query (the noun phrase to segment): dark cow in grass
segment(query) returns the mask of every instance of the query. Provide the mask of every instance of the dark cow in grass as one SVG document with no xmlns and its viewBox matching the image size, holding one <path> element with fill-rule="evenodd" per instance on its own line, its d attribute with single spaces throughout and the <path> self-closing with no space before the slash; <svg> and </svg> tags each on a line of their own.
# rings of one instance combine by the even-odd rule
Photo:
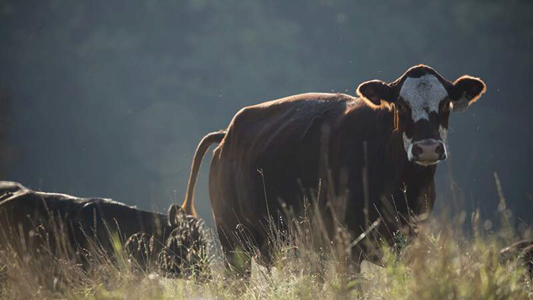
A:
<svg viewBox="0 0 533 300">
<path fill-rule="evenodd" d="M 189 184 L 183 207 L 189 213 L 194 213 L 193 196 L 195 181 L 203 157 L 211 143 L 220 143 L 214 151 L 210 169 L 209 186 L 213 214 L 221 244 L 229 263 L 240 268 L 249 262 L 236 257 L 235 251 L 240 245 L 239 232 L 245 232 L 267 260 L 272 254 L 267 232 L 269 215 L 282 226 L 287 223 L 278 222 L 289 209 L 296 218 L 303 215 L 304 198 L 319 198 L 314 203 L 318 206 L 330 236 L 335 235 L 335 227 L 342 226 L 355 239 L 379 220 L 379 224 L 372 232 L 384 242 L 393 243 L 396 233 L 430 213 L 435 201 L 434 175 L 438 163 L 448 157 L 447 144 L 448 119 L 451 112 L 464 110 L 485 92 L 485 83 L 476 77 L 462 76 L 453 82 L 446 79 L 429 66 L 419 65 L 411 68 L 395 81 L 388 83 L 378 80 L 363 82 L 357 89 L 358 97 L 342 94 L 309 93 L 292 96 L 244 108 L 236 114 L 226 131 L 209 134 L 200 143 L 194 157 Z M 370 256 L 370 247 L 360 243 L 352 248 L 351 254 L 356 267 L 363 254 Z M 367 257 L 375 261 L 378 257 Z"/>
<path fill-rule="evenodd" d="M 21 256 L 37 257 L 49 254 L 58 258 L 68 258 L 87 267 L 94 263 L 102 262 L 101 259 L 114 261 L 121 248 L 125 247 L 127 255 L 135 260 L 134 265 L 144 269 L 151 265 L 156 266 L 169 275 L 190 275 L 202 271 L 207 257 L 204 230 L 201 223 L 198 219 L 186 215 L 178 205 L 171 205 L 168 215 L 140 210 L 112 200 L 99 198 L 79 198 L 64 194 L 36 192 L 12 183 L 0 182 L 0 193 L 5 193 L 0 202 L 0 230 L 1 246 L 13 250 Z"/>
</svg>

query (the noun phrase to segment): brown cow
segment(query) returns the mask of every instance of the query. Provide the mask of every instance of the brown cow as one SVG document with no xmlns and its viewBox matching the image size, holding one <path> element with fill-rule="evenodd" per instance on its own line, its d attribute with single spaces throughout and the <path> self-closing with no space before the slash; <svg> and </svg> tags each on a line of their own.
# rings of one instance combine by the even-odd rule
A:
<svg viewBox="0 0 533 300">
<path fill-rule="evenodd" d="M 0 201 L 0 248 L 14 250 L 20 257 L 29 256 L 33 259 L 49 254 L 57 258 L 67 258 L 89 267 L 90 263 L 106 256 L 113 259 L 117 253 L 117 242 L 122 244 L 141 269 L 146 269 L 149 265 L 157 266 L 170 276 L 187 275 L 198 272 L 207 258 L 205 237 L 201 222 L 197 219 L 186 215 L 178 205 L 171 205 L 168 215 L 145 211 L 109 199 L 97 198 L 79 198 L 64 194 L 37 192 L 9 182 L 0 182 L 0 187 L 22 187 L 17 191 L 7 193 Z"/>
<path fill-rule="evenodd" d="M 452 83 L 428 66 L 420 65 L 411 68 L 391 84 L 376 79 L 362 83 L 357 90 L 358 98 L 343 94 L 312 93 L 296 95 L 244 108 L 236 114 L 226 131 L 208 134 L 200 143 L 194 157 L 189 184 L 183 207 L 187 213 L 195 214 L 193 200 L 194 186 L 202 158 L 212 143 L 220 143 L 214 152 L 210 170 L 209 187 L 213 214 L 221 244 L 230 265 L 240 268 L 249 264 L 236 257 L 235 251 L 239 244 L 238 231 L 247 233 L 266 259 L 270 259 L 271 249 L 268 245 L 267 226 L 268 214 L 274 221 L 284 217 L 283 207 L 290 208 L 295 216 L 303 216 L 303 197 L 312 199 L 315 194 L 330 236 L 337 222 L 348 230 L 354 240 L 375 220 L 380 220 L 374 235 L 391 244 L 394 239 L 394 234 L 431 212 L 435 199 L 434 175 L 437 163 L 447 158 L 446 147 L 449 112 L 464 110 L 486 91 L 484 81 L 464 75 Z M 352 256 L 356 267 L 362 253 L 369 252 L 369 247 L 353 247 Z"/>
</svg>

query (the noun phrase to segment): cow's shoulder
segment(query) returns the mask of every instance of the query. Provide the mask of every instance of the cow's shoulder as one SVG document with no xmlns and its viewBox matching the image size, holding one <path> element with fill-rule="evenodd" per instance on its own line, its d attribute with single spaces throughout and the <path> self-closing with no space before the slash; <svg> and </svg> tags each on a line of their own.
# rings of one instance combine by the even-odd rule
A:
<svg viewBox="0 0 533 300">
<path fill-rule="evenodd" d="M 387 135 L 396 130 L 396 120 L 394 106 L 385 102 L 381 105 L 374 105 L 365 100 L 359 99 L 359 101 L 353 102 L 346 109 L 343 117 L 339 119 L 338 126 L 338 130 L 345 131 L 350 134 L 364 133 L 365 138 L 368 138 L 368 134 L 373 134 L 381 136 Z"/>
</svg>

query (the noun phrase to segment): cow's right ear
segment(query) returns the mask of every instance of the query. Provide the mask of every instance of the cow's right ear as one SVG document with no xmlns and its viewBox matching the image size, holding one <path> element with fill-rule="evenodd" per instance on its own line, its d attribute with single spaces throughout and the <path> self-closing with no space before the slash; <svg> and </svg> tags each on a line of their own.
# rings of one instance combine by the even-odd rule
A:
<svg viewBox="0 0 533 300">
<path fill-rule="evenodd" d="M 179 219 L 181 219 L 183 215 L 184 216 L 185 216 L 185 212 L 182 207 L 176 204 L 171 204 L 168 211 L 168 218 L 169 226 L 174 226 L 172 227 L 178 226 Z"/>
<path fill-rule="evenodd" d="M 358 96 L 363 97 L 367 99 L 376 105 L 380 105 L 382 100 L 389 102 L 394 102 L 394 90 L 386 83 L 380 80 L 372 80 L 360 84 L 356 91 Z"/>
</svg>

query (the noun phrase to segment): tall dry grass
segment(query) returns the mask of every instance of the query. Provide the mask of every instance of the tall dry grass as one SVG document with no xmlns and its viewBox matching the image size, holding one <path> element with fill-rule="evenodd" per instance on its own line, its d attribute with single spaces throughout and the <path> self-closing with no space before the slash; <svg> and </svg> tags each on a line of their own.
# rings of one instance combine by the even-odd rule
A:
<svg viewBox="0 0 533 300">
<path fill-rule="evenodd" d="M 394 248 L 382 244 L 381 251 L 385 268 L 363 262 L 361 274 L 352 273 L 348 258 L 350 248 L 354 246 L 354 241 L 340 228 L 333 237 L 326 236 L 320 217 L 312 205 L 304 217 L 283 226 L 273 220 L 265 227 L 269 232 L 274 252 L 271 269 L 261 266 L 262 259 L 257 251 L 242 255 L 251 255 L 254 261 L 250 278 L 231 276 L 225 269 L 223 260 L 214 247 L 210 248 L 208 264 L 209 276 L 194 276 L 183 278 L 166 277 L 157 267 L 139 268 L 120 242 L 115 243 L 115 256 L 109 257 L 104 253 L 94 256 L 89 269 L 70 260 L 60 259 L 50 256 L 32 257 L 3 246 L 0 255 L 0 298 L 5 299 L 363 299 L 425 300 L 486 299 L 533 299 L 532 282 L 516 258 L 501 262 L 499 250 L 519 239 L 531 238 L 529 228 L 518 233 L 513 227 L 501 193 L 500 218 L 496 220 L 481 220 L 477 211 L 468 218 L 464 212 L 451 217 L 445 213 L 434 216 L 421 227 L 417 239 L 405 239 Z"/>
<path fill-rule="evenodd" d="M 516 263 L 515 259 L 502 263 L 499 258 L 499 250 L 508 243 L 519 238 L 518 234 L 509 228 L 494 232 L 486 231 L 481 221 L 475 216 L 471 235 L 465 235 L 462 224 L 445 223 L 446 217 L 435 218 L 423 227 L 418 237 L 402 250 L 400 255 L 384 246 L 383 257 L 386 267 L 382 268 L 363 263 L 361 275 L 349 274 L 343 259 L 334 245 L 329 249 L 316 250 L 312 240 L 313 225 L 304 220 L 286 232 L 272 232 L 275 252 L 273 267 L 269 270 L 255 263 L 250 280 L 228 276 L 220 255 L 210 263 L 211 278 L 200 280 L 193 278 L 166 278 L 155 268 L 140 271 L 117 242 L 118 259 L 111 259 L 102 254 L 88 270 L 67 260 L 53 258 L 39 259 L 21 255 L 9 249 L 3 249 L 0 258 L 0 279 L 1 283 L 0 292 L 2 299 L 407 299 L 532 299 L 531 281 L 524 275 L 523 267 Z M 255 261 L 260 261 L 260 257 L 254 256 Z"/>
</svg>

